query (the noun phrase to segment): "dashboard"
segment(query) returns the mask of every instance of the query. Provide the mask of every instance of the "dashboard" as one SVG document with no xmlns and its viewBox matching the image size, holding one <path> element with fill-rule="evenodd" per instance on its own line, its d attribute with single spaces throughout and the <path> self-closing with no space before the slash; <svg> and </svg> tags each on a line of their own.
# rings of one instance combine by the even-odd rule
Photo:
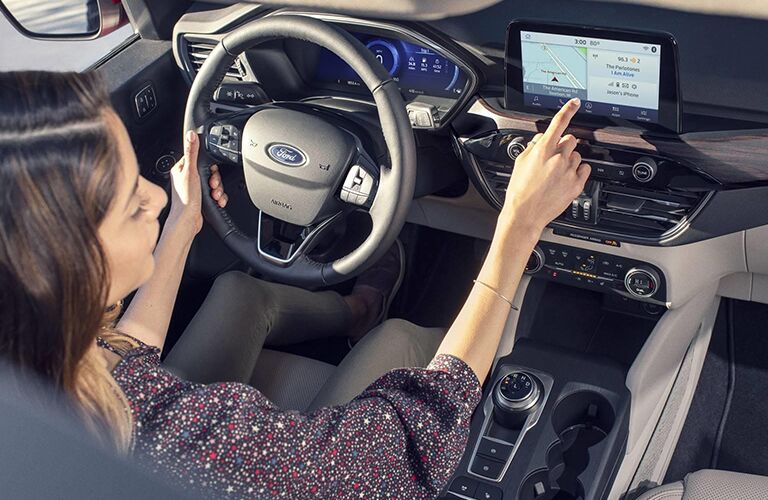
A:
<svg viewBox="0 0 768 500">
<path fill-rule="evenodd" d="M 290 14 L 315 17 L 343 29 L 369 49 L 398 84 L 419 144 L 419 176 L 416 193 L 463 200 L 471 190 L 492 211 L 501 208 L 516 158 L 535 134 L 544 130 L 553 114 L 569 97 L 580 97 L 584 106 L 568 130 L 582 140 L 579 151 L 594 169 L 588 185 L 571 207 L 552 223 L 553 230 L 563 237 L 617 247 L 623 245 L 676 246 L 768 223 L 768 173 L 763 160 L 768 144 L 768 127 L 742 119 L 686 113 L 681 87 L 680 40 L 662 30 L 613 29 L 506 17 L 500 34 L 506 43 L 492 47 L 467 46 L 449 25 L 374 20 L 327 13 L 241 6 L 242 15 L 218 18 L 190 15 L 176 24 L 174 42 L 175 56 L 190 81 L 212 48 L 226 33 L 256 17 Z M 272 101 L 322 101 L 346 106 L 372 104 L 370 94 L 352 70 L 330 51 L 300 40 L 274 40 L 240 54 L 227 80 L 258 89 L 245 95 L 265 96 Z M 746 204 L 765 217 L 730 217 Z"/>
</svg>

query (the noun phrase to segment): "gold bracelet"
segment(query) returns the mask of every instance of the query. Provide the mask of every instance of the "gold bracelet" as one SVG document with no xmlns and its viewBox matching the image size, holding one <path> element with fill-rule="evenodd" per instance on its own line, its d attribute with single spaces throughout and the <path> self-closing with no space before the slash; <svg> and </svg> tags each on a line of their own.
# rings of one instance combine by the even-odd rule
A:
<svg viewBox="0 0 768 500">
<path fill-rule="evenodd" d="M 476 279 L 472 281 L 485 287 L 491 291 L 497 296 L 507 303 L 509 304 L 510 308 L 516 311 L 520 311 L 512 302 L 512 301 L 507 298 L 494 288 L 487 284 L 479 280 Z"/>
</svg>

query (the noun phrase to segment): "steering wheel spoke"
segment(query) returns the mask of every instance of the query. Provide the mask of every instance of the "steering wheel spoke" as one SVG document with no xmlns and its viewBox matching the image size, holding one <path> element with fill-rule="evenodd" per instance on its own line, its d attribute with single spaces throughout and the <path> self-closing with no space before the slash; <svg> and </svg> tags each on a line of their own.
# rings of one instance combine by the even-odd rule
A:
<svg viewBox="0 0 768 500">
<path fill-rule="evenodd" d="M 343 219 L 344 212 L 339 212 L 311 226 L 294 226 L 274 218 L 272 227 L 268 227 L 265 220 L 269 216 L 259 209 L 258 230 L 256 244 L 259 255 L 268 262 L 283 267 L 288 267 L 300 258 L 307 256 L 317 245 L 321 240 L 321 235 L 331 228 L 335 223 Z M 283 224 L 289 227 L 277 231 L 274 223 Z"/>
</svg>

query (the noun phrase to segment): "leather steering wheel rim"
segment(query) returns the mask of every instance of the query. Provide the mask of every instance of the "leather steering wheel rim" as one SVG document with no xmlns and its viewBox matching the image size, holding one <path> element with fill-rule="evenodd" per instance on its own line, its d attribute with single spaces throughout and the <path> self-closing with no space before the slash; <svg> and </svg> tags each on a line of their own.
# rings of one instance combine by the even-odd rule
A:
<svg viewBox="0 0 768 500">
<path fill-rule="evenodd" d="M 213 118 L 210 108 L 214 93 L 223 80 L 234 59 L 244 51 L 266 41 L 285 38 L 310 42 L 332 51 L 352 68 L 371 92 L 378 110 L 380 124 L 389 157 L 389 165 L 380 165 L 379 187 L 369 212 L 373 222 L 371 232 L 361 245 L 346 256 L 330 263 L 319 263 L 304 254 L 289 266 L 281 267 L 267 261 L 259 255 L 254 238 L 240 231 L 225 209 L 220 208 L 209 195 L 208 181 L 211 161 L 202 146 L 197 160 L 203 191 L 202 206 L 205 219 L 233 252 L 264 276 L 284 283 L 310 288 L 331 285 L 354 277 L 380 258 L 392 245 L 403 226 L 413 197 L 417 164 L 414 136 L 398 86 L 374 56 L 361 42 L 342 30 L 320 20 L 304 16 L 281 15 L 263 18 L 247 24 L 226 35 L 213 50 L 197 74 L 189 93 L 184 120 L 184 132 L 192 130 L 199 134 L 204 132 L 204 124 Z"/>
</svg>

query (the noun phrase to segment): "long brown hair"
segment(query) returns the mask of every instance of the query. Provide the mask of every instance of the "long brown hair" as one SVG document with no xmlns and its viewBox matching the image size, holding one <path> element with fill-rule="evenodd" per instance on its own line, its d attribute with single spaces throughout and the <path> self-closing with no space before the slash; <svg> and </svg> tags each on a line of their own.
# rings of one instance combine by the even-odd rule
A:
<svg viewBox="0 0 768 500">
<path fill-rule="evenodd" d="M 111 107 L 108 94 L 99 78 L 93 74 L 34 72 L 0 73 L 0 354 L 13 362 L 24 371 L 40 375 L 71 396 L 86 424 L 100 437 L 125 450 L 130 440 L 132 424 L 127 401 L 108 371 L 104 359 L 95 347 L 96 336 L 107 333 L 115 312 L 105 313 L 109 283 L 109 268 L 98 235 L 98 228 L 115 196 L 120 162 L 116 141 L 107 121 Z"/>
</svg>

